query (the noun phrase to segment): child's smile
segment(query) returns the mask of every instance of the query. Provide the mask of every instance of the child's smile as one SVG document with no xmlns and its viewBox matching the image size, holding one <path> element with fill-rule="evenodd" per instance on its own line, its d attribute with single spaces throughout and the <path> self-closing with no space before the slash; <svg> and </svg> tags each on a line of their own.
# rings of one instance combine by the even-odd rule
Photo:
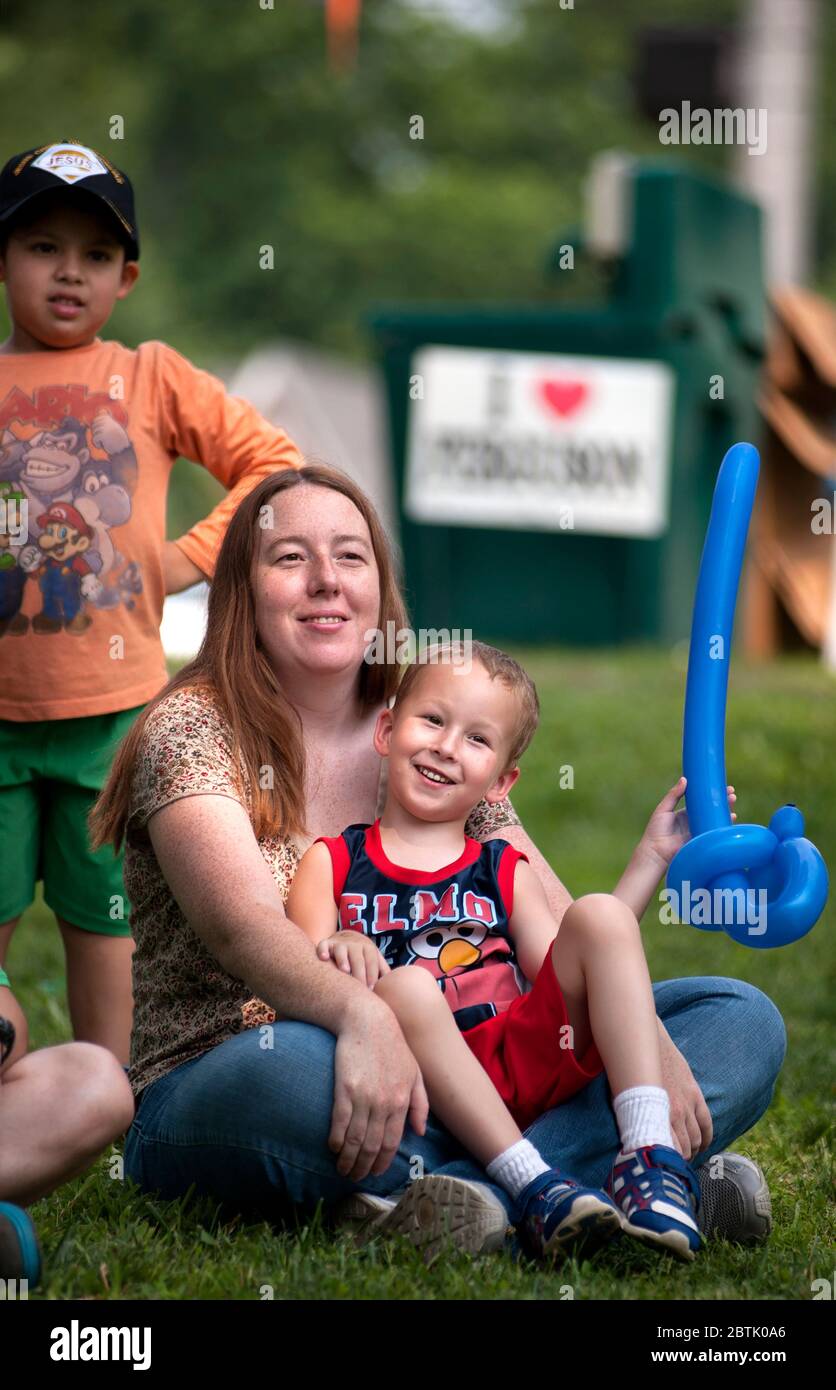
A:
<svg viewBox="0 0 836 1390">
<path fill-rule="evenodd" d="M 425 780 L 438 785 L 450 785 L 454 784 L 454 779 L 425 764 L 415 764 L 416 770 L 422 777 Z"/>
<path fill-rule="evenodd" d="M 438 821 L 464 821 L 474 806 L 489 792 L 507 793 L 514 778 L 505 786 L 505 766 L 517 711 L 515 697 L 501 681 L 492 679 L 478 662 L 466 673 L 451 664 L 428 666 L 413 689 L 395 708 L 382 714 L 378 726 L 381 736 L 378 751 L 389 758 L 389 789 L 404 809 L 419 819 Z"/>
</svg>

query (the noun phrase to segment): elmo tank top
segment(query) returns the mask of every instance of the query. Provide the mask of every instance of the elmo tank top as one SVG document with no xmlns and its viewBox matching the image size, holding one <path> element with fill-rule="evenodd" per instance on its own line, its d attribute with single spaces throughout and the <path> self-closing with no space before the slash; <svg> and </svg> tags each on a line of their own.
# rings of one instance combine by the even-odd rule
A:
<svg viewBox="0 0 836 1390">
<path fill-rule="evenodd" d="M 432 973 L 464 1032 L 506 1009 L 528 986 L 517 962 L 509 932 L 516 862 L 527 857 L 501 838 L 482 843 L 467 836 L 463 853 L 455 862 L 430 873 L 403 867 L 388 861 L 382 846 L 378 819 L 373 825 L 353 824 L 336 837 L 319 837 L 329 850 L 332 862 L 335 900 L 339 910 L 339 929 L 359 931 L 371 938 L 391 968 L 414 964 Z"/>
</svg>

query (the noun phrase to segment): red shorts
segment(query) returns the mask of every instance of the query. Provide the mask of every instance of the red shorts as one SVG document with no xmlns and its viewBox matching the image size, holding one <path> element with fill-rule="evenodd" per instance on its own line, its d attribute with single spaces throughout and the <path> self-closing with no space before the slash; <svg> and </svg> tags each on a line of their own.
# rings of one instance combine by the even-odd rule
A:
<svg viewBox="0 0 836 1390">
<path fill-rule="evenodd" d="M 561 1039 L 572 1036 L 560 1030 L 570 1027 L 567 1009 L 551 959 L 550 948 L 530 992 L 515 998 L 507 1009 L 463 1034 L 466 1042 L 488 1074 L 519 1127 L 523 1130 L 541 1114 L 568 1100 L 604 1070 L 603 1063 L 593 1041 L 580 1061 L 568 1047 L 561 1047 Z"/>
</svg>

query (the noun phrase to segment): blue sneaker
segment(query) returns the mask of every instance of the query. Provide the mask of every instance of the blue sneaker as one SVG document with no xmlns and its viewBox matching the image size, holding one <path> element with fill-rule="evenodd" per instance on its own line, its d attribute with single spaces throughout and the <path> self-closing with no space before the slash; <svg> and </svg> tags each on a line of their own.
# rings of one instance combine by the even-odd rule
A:
<svg viewBox="0 0 836 1390">
<path fill-rule="evenodd" d="M 692 1260 L 702 1243 L 697 1221 L 700 1199 L 700 1188 L 697 1174 L 675 1149 L 661 1145 L 653 1145 L 616 1156 L 605 1190 L 612 1195 L 623 1216 L 624 1232 L 645 1242 L 667 1250 L 684 1260 Z"/>
<path fill-rule="evenodd" d="M 556 1169 L 552 1169 L 530 1182 L 518 1198 L 514 1213 L 514 1220 L 521 1246 L 526 1253 L 541 1259 L 567 1253 L 582 1244 L 589 1249 L 602 1245 L 621 1233 L 622 1219 L 617 1207 L 607 1194 L 599 1190 L 582 1186 Z"/>
</svg>

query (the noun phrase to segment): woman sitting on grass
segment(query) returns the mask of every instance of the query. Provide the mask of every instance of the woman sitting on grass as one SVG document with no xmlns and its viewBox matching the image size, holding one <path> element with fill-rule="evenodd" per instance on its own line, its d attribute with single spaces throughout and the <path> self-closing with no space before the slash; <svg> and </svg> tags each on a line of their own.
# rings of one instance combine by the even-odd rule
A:
<svg viewBox="0 0 836 1390">
<path fill-rule="evenodd" d="M 199 653 L 144 710 L 125 739 L 91 818 L 94 846 L 126 840 L 125 885 L 133 907 L 135 1011 L 130 1076 L 138 1108 L 126 1141 L 125 1169 L 142 1189 L 176 1199 L 191 1187 L 239 1210 L 274 1216 L 342 1201 L 383 1232 L 419 1161 L 423 1171 L 446 1174 L 450 1224 L 458 1248 L 474 1252 L 496 1247 L 508 1226 L 510 1202 L 430 1114 L 419 1070 L 391 1009 L 374 992 L 318 955 L 283 907 L 301 856 L 318 835 L 338 836 L 346 825 L 373 822 L 383 807 L 382 763 L 371 736 L 397 685 L 398 667 L 365 661 L 369 633 L 407 625 L 386 537 L 370 501 L 346 475 L 321 465 L 264 479 L 243 501 L 228 527 L 210 593 L 207 632 Z M 713 977 L 667 981 L 654 986 L 664 1075 L 676 1148 L 697 1167 L 755 1124 L 769 1104 L 785 1050 L 784 1022 L 769 999 L 749 984 Z M 599 1076 L 579 1096 L 537 1118 L 525 1133 L 548 1162 L 599 1188 L 619 1138 L 604 1076 Z M 766 1184 L 756 1164 L 727 1153 L 714 1181 L 702 1180 L 702 1230 L 746 1241 L 764 1237 Z M 475 808 L 466 832 L 481 841 L 500 836 L 525 853 L 545 890 L 556 925 L 574 906 L 507 801 Z M 662 871 L 637 849 L 615 892 L 642 914 Z M 758 1047 L 740 1053 L 742 1037 L 758 1037 Z"/>
</svg>

